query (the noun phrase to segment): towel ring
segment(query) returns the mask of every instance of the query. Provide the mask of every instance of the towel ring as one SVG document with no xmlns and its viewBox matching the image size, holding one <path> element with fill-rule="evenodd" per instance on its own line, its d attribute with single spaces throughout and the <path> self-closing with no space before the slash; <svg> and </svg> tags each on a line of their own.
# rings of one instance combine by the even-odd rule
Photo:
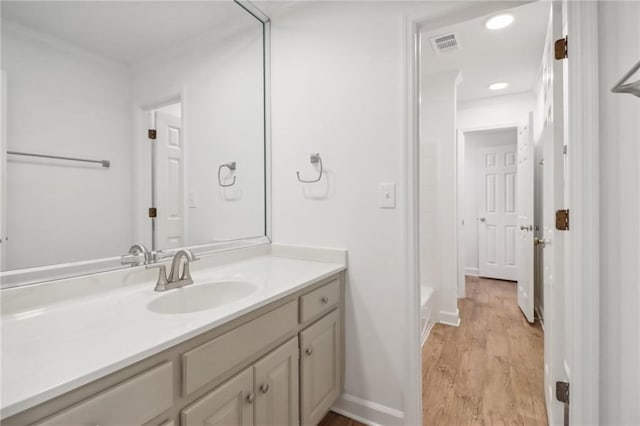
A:
<svg viewBox="0 0 640 426">
<path fill-rule="evenodd" d="M 611 92 L 616 93 L 628 93 L 638 97 L 640 97 L 640 80 L 633 82 L 627 82 L 640 68 L 640 61 L 634 65 L 627 74 L 625 74 L 622 78 L 611 90 Z"/>
<path fill-rule="evenodd" d="M 320 167 L 319 176 L 315 179 L 307 180 L 300 177 L 300 172 L 298 171 L 296 172 L 298 181 L 302 183 L 315 183 L 320 181 L 323 175 L 323 165 L 322 160 L 319 153 L 315 153 L 317 154 L 311 154 L 310 157 L 310 163 L 313 164 L 318 164 L 319 162 Z"/>
<path fill-rule="evenodd" d="M 221 164 L 218 169 L 218 182 L 221 187 L 229 187 L 233 186 L 236 182 L 236 176 L 233 176 L 233 178 L 232 182 L 228 184 L 224 184 L 222 181 L 221 176 L 221 172 L 223 168 L 227 168 L 232 172 L 236 170 L 236 161 L 224 164 Z"/>
</svg>

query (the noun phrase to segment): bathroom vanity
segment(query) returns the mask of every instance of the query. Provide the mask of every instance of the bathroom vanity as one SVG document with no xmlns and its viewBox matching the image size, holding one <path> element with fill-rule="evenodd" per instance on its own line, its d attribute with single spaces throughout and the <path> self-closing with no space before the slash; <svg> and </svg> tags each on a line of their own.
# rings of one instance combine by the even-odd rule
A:
<svg viewBox="0 0 640 426">
<path fill-rule="evenodd" d="M 155 273 L 142 267 L 71 279 L 58 283 L 55 294 L 46 284 L 3 290 L 2 347 L 2 425 L 200 425 L 204 424 L 271 425 L 316 425 L 342 392 L 345 251 L 335 250 L 297 249 L 273 244 L 204 256 L 191 267 L 195 284 L 164 292 L 153 292 Z M 70 295 L 84 284 L 85 291 L 74 296 L 60 297 L 61 292 Z"/>
</svg>

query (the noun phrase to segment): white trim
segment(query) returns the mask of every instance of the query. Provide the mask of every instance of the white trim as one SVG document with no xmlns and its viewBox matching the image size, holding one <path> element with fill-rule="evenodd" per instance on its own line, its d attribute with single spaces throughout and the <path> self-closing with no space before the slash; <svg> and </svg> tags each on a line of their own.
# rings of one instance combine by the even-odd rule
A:
<svg viewBox="0 0 640 426">
<path fill-rule="evenodd" d="M 7 74 L 5 70 L 0 69 L 1 86 L 0 87 L 0 206 L 6 206 L 7 204 L 7 139 Z M 0 208 L 0 271 L 4 270 L 6 262 L 7 241 L 4 234 L 7 230 L 7 224 L 6 209 Z"/>
<path fill-rule="evenodd" d="M 467 267 L 465 269 L 465 275 L 468 276 L 478 277 L 479 275 L 479 268 L 475 268 Z"/>
<path fill-rule="evenodd" d="M 429 320 L 427 320 L 427 326 L 421 338 L 421 347 L 423 347 L 427 340 L 434 325 L 435 325 L 435 321 Z"/>
<path fill-rule="evenodd" d="M 567 154 L 570 167 L 568 173 L 569 205 L 571 210 L 571 221 L 567 244 L 569 256 L 567 270 L 575 290 L 572 295 L 573 299 L 564 302 L 573 304 L 573 316 L 570 320 L 573 352 L 569 361 L 572 373 L 570 415 L 572 424 L 599 424 L 599 308 L 599 118 L 598 33 L 598 2 L 577 2 L 567 1 L 567 22 L 570 51 L 568 62 L 568 119 L 569 149 Z"/>
<path fill-rule="evenodd" d="M 344 392 L 330 410 L 350 418 L 366 425 L 371 426 L 413 424 L 408 422 L 404 422 L 404 412 L 367 400 L 362 399 Z"/>
<path fill-rule="evenodd" d="M 439 311 L 439 322 L 448 325 L 458 327 L 461 322 L 459 315 L 459 311 L 457 308 L 455 312 L 443 311 Z"/>
<path fill-rule="evenodd" d="M 271 21 L 264 15 L 266 20 L 263 23 L 263 41 L 264 67 L 263 71 L 264 79 L 264 121 L 265 177 L 265 236 L 271 241 L 273 241 L 272 234 L 272 151 L 271 153 L 272 143 L 271 114 Z"/>
<path fill-rule="evenodd" d="M 421 19 L 414 17 L 404 17 L 404 76 L 405 102 L 403 113 L 406 124 L 402 156 L 404 165 L 403 184 L 404 193 L 399 194 L 404 201 L 405 217 L 403 221 L 403 257 L 405 261 L 403 272 L 403 279 L 406 289 L 405 302 L 408 328 L 407 343 L 407 354 L 404 391 L 405 424 L 410 425 L 422 424 L 422 379 L 421 310 L 419 270 L 419 197 L 418 193 L 419 129 L 419 50 L 420 36 L 418 26 Z"/>
</svg>

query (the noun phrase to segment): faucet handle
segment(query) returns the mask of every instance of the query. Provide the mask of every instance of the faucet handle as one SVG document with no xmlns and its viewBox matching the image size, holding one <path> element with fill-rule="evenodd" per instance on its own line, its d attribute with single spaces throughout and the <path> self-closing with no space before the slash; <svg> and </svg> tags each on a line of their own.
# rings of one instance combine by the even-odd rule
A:
<svg viewBox="0 0 640 426">
<path fill-rule="evenodd" d="M 159 268 L 159 273 L 155 288 L 155 291 L 162 291 L 166 290 L 169 283 L 167 276 L 166 269 L 166 264 L 156 263 L 158 264 L 149 264 L 144 267 L 147 269 Z"/>
</svg>

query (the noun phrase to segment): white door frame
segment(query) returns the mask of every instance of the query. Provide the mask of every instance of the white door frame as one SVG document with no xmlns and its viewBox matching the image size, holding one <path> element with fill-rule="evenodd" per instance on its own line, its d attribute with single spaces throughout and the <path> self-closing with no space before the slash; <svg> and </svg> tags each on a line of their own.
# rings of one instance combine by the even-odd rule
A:
<svg viewBox="0 0 640 426">
<path fill-rule="evenodd" d="M 570 43 L 568 104 L 570 112 L 568 119 L 569 137 L 576 142 L 568 153 L 572 165 L 568 176 L 571 210 L 571 230 L 568 242 L 572 255 L 566 262 L 572 281 L 581 283 L 581 291 L 570 294 L 574 307 L 573 354 L 572 370 L 571 421 L 575 424 L 598 424 L 599 420 L 599 269 L 598 228 L 599 224 L 598 163 L 599 138 L 598 131 L 598 75 L 597 2 L 568 2 L 568 23 Z M 403 219 L 405 303 L 409 328 L 407 339 L 408 356 L 404 390 L 404 423 L 408 425 L 422 424 L 422 372 L 420 334 L 418 157 L 419 159 L 419 65 L 420 29 L 424 26 L 435 28 L 495 12 L 513 6 L 506 2 L 501 4 L 478 4 L 474 9 L 432 20 L 416 15 L 405 16 L 404 60 L 405 114 L 406 127 L 403 148 L 403 206 L 405 215 Z"/>
<path fill-rule="evenodd" d="M 7 230 L 7 154 L 8 145 L 7 142 L 7 74 L 5 70 L 0 70 L 0 77 L 1 81 L 0 92 L 0 115 L 1 113 L 0 122 L 0 272 L 6 268 L 7 244 L 6 234 Z"/>
<path fill-rule="evenodd" d="M 580 289 L 564 297 L 573 303 L 572 333 L 571 376 L 571 393 L 570 416 L 572 424 L 599 424 L 599 311 L 600 307 L 599 287 L 599 124 L 598 27 L 598 2 L 567 2 L 566 7 L 569 44 L 568 73 L 569 96 L 565 100 L 568 104 L 568 130 L 570 145 L 567 155 L 570 166 L 567 184 L 571 217 L 570 230 L 565 241 L 569 256 L 566 256 L 566 269 L 574 289 L 579 282 Z"/>
</svg>

